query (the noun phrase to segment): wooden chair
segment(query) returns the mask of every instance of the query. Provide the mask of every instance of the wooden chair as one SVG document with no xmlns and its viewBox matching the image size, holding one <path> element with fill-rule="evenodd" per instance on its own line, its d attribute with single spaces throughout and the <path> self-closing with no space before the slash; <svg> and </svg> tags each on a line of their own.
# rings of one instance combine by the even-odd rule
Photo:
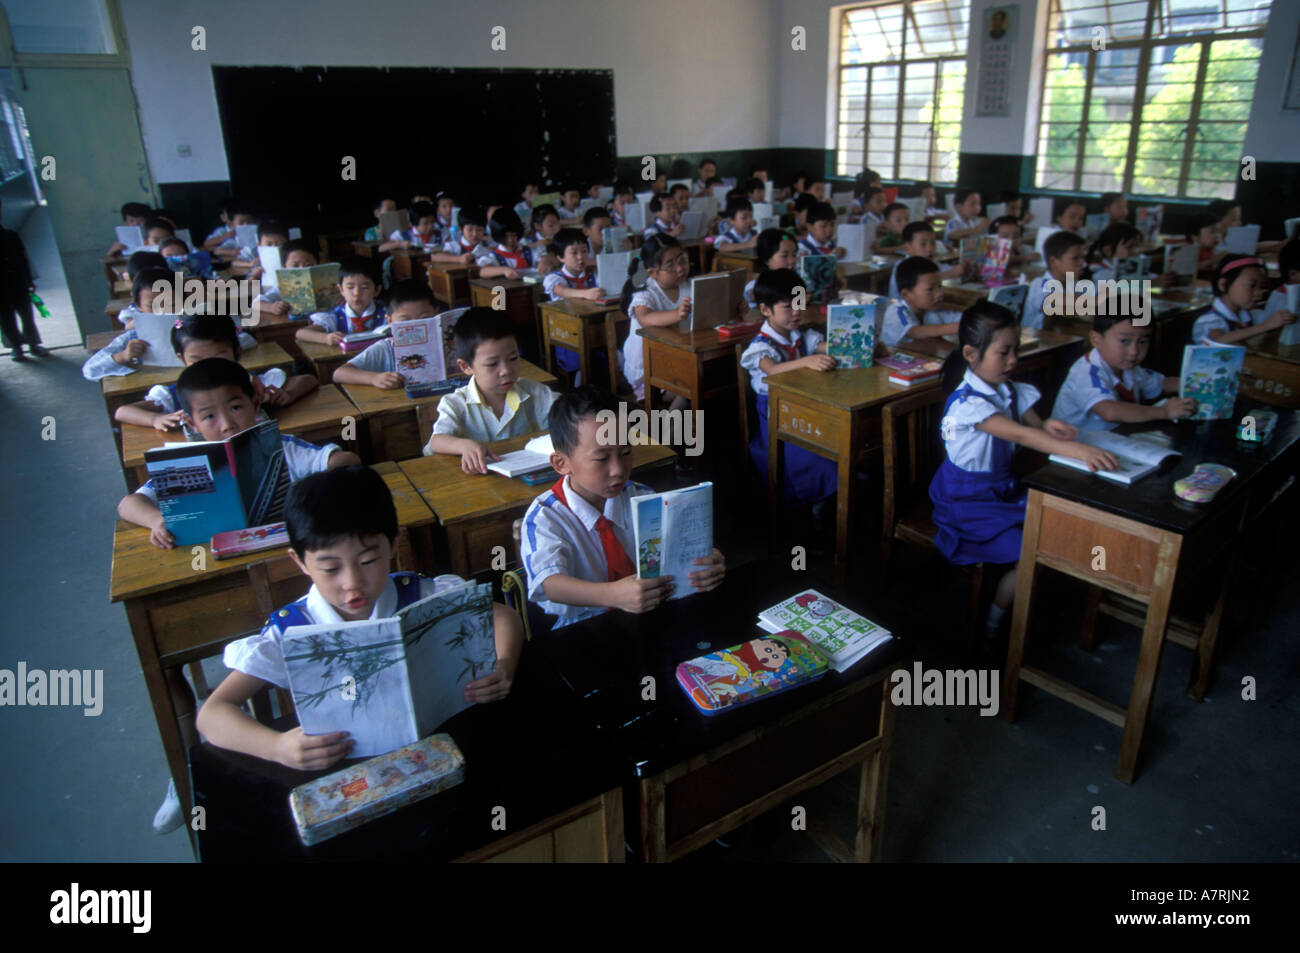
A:
<svg viewBox="0 0 1300 953">
<path fill-rule="evenodd" d="M 417 432 L 423 439 L 421 447 L 426 447 L 431 437 L 433 427 L 438 417 L 437 402 L 427 402 L 416 405 Z"/>
<path fill-rule="evenodd" d="M 735 348 L 737 375 L 738 407 L 738 417 L 740 441 L 739 461 L 742 473 L 752 470 L 749 452 L 749 445 L 753 435 L 758 429 L 758 419 L 756 405 L 750 390 L 749 373 L 740 363 L 747 345 L 738 343 Z"/>
<path fill-rule="evenodd" d="M 937 529 L 932 520 L 932 506 L 928 491 L 930 482 L 944 455 L 939 426 L 946 395 L 938 388 L 929 388 L 883 404 L 882 412 L 882 440 L 884 485 L 882 519 L 882 566 L 888 572 L 895 539 L 934 549 Z M 984 582 L 984 566 L 980 564 L 956 567 L 970 576 L 968 633 L 973 645 L 978 643 L 980 628 L 979 612 Z"/>
<path fill-rule="evenodd" d="M 621 373 L 619 357 L 624 343 L 630 333 L 630 319 L 626 313 L 610 312 L 604 316 L 605 338 L 610 386 L 610 390 L 616 397 L 635 403 L 635 398 L 633 389 Z"/>
</svg>

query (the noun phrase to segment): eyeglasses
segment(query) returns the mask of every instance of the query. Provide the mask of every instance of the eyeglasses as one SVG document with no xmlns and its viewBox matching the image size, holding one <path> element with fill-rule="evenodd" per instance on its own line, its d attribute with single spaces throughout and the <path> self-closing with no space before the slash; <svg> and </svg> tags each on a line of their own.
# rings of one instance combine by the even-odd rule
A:
<svg viewBox="0 0 1300 953">
<path fill-rule="evenodd" d="M 669 261 L 662 261 L 659 267 L 665 270 L 670 269 L 689 270 L 689 259 L 687 255 L 683 254 Z"/>
</svg>

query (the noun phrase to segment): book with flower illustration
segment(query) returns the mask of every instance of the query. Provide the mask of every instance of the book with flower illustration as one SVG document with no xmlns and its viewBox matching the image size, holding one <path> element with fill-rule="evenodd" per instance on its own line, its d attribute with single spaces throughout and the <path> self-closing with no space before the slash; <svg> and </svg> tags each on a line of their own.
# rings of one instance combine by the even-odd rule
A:
<svg viewBox="0 0 1300 953">
<path fill-rule="evenodd" d="M 680 663 L 676 669 L 676 678 L 680 687 L 703 714 L 712 715 L 724 710 L 739 707 L 812 681 L 825 675 L 829 668 L 827 660 L 805 637 L 796 631 L 786 630 L 767 635 Z"/>
<path fill-rule="evenodd" d="M 282 268 L 276 272 L 276 280 L 281 300 L 288 304 L 290 313 L 294 315 L 307 315 L 332 309 L 340 300 L 338 285 L 339 263 L 332 262 L 305 268 Z"/>
<path fill-rule="evenodd" d="M 877 329 L 880 325 L 888 299 L 874 295 L 864 304 L 829 305 L 827 312 L 827 354 L 836 359 L 837 367 L 844 369 L 868 368 L 872 366 Z"/>
<path fill-rule="evenodd" d="M 631 503 L 637 571 L 638 578 L 652 578 L 666 575 L 673 576 L 676 583 L 673 599 L 691 594 L 693 590 L 687 577 L 689 573 L 703 568 L 694 564 L 695 559 L 709 557 L 713 549 L 713 506 L 712 483 L 706 482 L 672 491 L 633 497 Z"/>
<path fill-rule="evenodd" d="M 463 685 L 492 672 L 496 663 L 491 584 L 466 584 L 419 600 L 385 619 L 290 627 L 283 633 L 282 648 L 299 723 L 307 735 L 347 730 L 355 743 L 349 757 L 364 758 L 386 753 L 429 736 L 441 723 L 469 706 L 463 697 Z"/>
<path fill-rule="evenodd" d="M 1179 397 L 1196 399 L 1198 410 L 1188 419 L 1222 419 L 1232 417 L 1246 349 L 1240 346 L 1220 345 L 1199 346 L 1185 345 L 1180 377 Z"/>
</svg>

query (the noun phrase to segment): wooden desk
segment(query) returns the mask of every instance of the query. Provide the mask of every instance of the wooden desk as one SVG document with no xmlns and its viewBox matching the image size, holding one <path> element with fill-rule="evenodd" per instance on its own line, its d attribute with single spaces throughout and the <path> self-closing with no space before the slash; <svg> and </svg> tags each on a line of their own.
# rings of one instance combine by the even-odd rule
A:
<svg viewBox="0 0 1300 953">
<path fill-rule="evenodd" d="M 424 406 L 436 407 L 443 394 L 413 399 L 407 397 L 402 387 L 389 390 L 361 384 L 339 384 L 345 395 L 366 419 L 365 433 L 367 437 L 362 446 L 363 458 L 367 461 L 397 460 L 420 456 L 429 435 L 419 433 L 416 408 Z M 554 386 L 558 381 L 556 377 L 525 360 L 521 360 L 520 377 Z"/>
<path fill-rule="evenodd" d="M 331 383 L 334 370 L 361 352 L 346 353 L 337 345 L 330 345 L 319 342 L 300 341 L 295 342 L 304 359 L 310 363 L 319 382 L 323 385 Z"/>
<path fill-rule="evenodd" d="M 102 390 L 110 419 L 117 406 L 142 399 L 150 388 L 158 384 L 174 384 L 184 367 L 142 365 L 132 374 L 104 377 L 101 382 Z M 292 356 L 278 345 L 273 343 L 265 343 L 241 353 L 239 361 L 250 373 L 257 373 L 273 367 L 286 367 L 292 364 Z"/>
<path fill-rule="evenodd" d="M 441 262 L 428 262 L 424 267 L 427 280 L 435 298 L 450 308 L 466 306 L 470 304 L 470 281 L 478 276 L 478 266 Z"/>
<path fill-rule="evenodd" d="M 887 683 L 907 641 L 897 637 L 852 668 L 746 707 L 709 717 L 700 713 L 676 684 L 675 669 L 680 662 L 763 634 L 753 623 L 758 611 L 812 586 L 898 632 L 898 628 L 853 597 L 804 572 L 791 572 L 787 561 L 778 558 L 769 567 L 753 563 L 730 569 L 721 587 L 668 602 L 650 613 L 634 615 L 613 611 L 553 631 L 534 641 L 620 751 L 626 779 L 640 804 L 628 804 L 629 816 L 639 816 L 639 836 L 628 835 L 646 862 L 674 861 L 779 805 L 845 771 L 857 771 L 856 840 L 850 849 L 818 821 L 809 828 L 818 845 L 837 860 L 868 861 L 879 856 L 894 714 Z M 659 688 L 651 700 L 642 697 L 642 687 L 649 676 Z"/>
<path fill-rule="evenodd" d="M 716 251 L 714 261 L 714 271 L 725 271 L 740 268 L 745 269 L 747 280 L 757 274 L 758 268 L 755 249 L 751 248 L 726 251 Z"/>
<path fill-rule="evenodd" d="M 1038 330 L 1038 339 L 1034 345 L 1018 351 L 1014 378 L 1034 384 L 1042 393 L 1042 403 L 1050 409 L 1060 385 L 1073 361 L 1087 352 L 1088 347 L 1086 335 L 1066 333 L 1060 330 Z M 908 352 L 933 359 L 944 360 L 956 344 L 946 337 L 904 341 L 899 348 Z"/>
<path fill-rule="evenodd" d="M 514 552 L 512 522 L 522 516 L 535 498 L 548 489 L 547 485 L 530 486 L 520 479 L 511 479 L 492 472 L 478 477 L 463 474 L 459 457 L 447 453 L 401 461 L 398 465 L 433 511 L 445 534 L 452 571 L 466 576 L 491 567 L 494 547 L 501 546 L 508 555 Z M 632 471 L 671 465 L 677 457 L 672 449 L 656 445 L 632 447 Z M 494 443 L 491 448 L 498 453 L 522 449 L 530 437 L 524 436 Z"/>
<path fill-rule="evenodd" d="M 259 308 L 256 324 L 241 324 L 241 329 L 252 335 L 260 343 L 274 343 L 279 345 L 296 358 L 304 356 L 299 343 L 295 337 L 297 330 L 310 327 L 309 319 L 305 316 L 293 318 L 289 314 L 277 315 L 262 313 Z"/>
<path fill-rule="evenodd" d="M 431 254 L 420 248 L 399 248 L 392 249 L 392 275 L 394 280 L 403 280 L 424 275 Z"/>
<path fill-rule="evenodd" d="M 504 290 L 504 311 L 509 315 L 516 327 L 518 343 L 523 357 L 535 363 L 540 361 L 543 350 L 537 308 L 541 283 L 501 277 L 489 278 L 470 278 L 469 283 L 469 305 L 477 307 L 493 307 L 497 287 Z"/>
<path fill-rule="evenodd" d="M 679 239 L 679 243 L 686 252 L 690 260 L 690 275 L 694 276 L 706 273 L 712 265 L 713 245 L 701 238 L 693 239 Z"/>
<path fill-rule="evenodd" d="M 90 334 L 86 336 L 84 343 L 86 350 L 91 354 L 97 353 L 98 351 L 107 346 L 117 337 L 120 331 L 105 331 Z"/>
<path fill-rule="evenodd" d="M 1183 452 L 1170 469 L 1144 477 L 1128 487 L 1051 463 L 1024 479 L 1029 490 L 1003 693 L 1003 717 L 1013 721 L 1020 681 L 1030 683 L 1124 730 L 1115 777 L 1132 783 L 1155 684 L 1163 640 L 1167 638 L 1197 651 L 1189 692 L 1200 701 L 1207 687 L 1230 574 L 1226 570 L 1213 608 L 1199 637 L 1168 628 L 1175 582 L 1195 582 L 1199 570 L 1226 557 L 1246 522 L 1261 512 L 1296 469 L 1300 448 L 1300 412 L 1282 411 L 1276 432 L 1267 444 L 1245 448 L 1235 440 L 1236 422 L 1253 408 L 1250 402 L 1239 402 L 1234 420 L 1173 423 L 1160 428 L 1173 435 L 1173 449 Z M 1037 570 L 1043 565 L 1146 605 L 1137 666 L 1127 708 L 1120 707 L 1040 669 L 1022 664 Z M 1173 496 L 1172 485 L 1202 462 L 1224 463 L 1239 473 L 1208 505 L 1187 504 Z M 1098 545 L 1105 549 L 1105 570 L 1093 569 Z M 1085 629 L 1091 629 L 1093 609 L 1085 613 Z"/>
<path fill-rule="evenodd" d="M 334 443 L 346 450 L 355 451 L 357 441 L 343 439 L 344 418 L 353 418 L 359 427 L 361 415 L 337 387 L 331 384 L 323 384 L 319 389 L 284 408 L 276 410 L 269 415 L 276 420 L 282 434 L 291 434 L 316 444 Z M 145 463 L 145 450 L 163 446 L 164 442 L 184 440 L 181 430 L 164 433 L 152 427 L 124 424 L 122 428 L 122 462 L 129 490 L 134 490 L 148 479 Z"/>
<path fill-rule="evenodd" d="M 553 347 L 562 346 L 577 352 L 579 359 L 579 372 L 584 383 L 591 383 L 591 355 L 601 347 L 606 347 L 611 368 L 617 370 L 617 341 L 608 341 L 606 315 L 620 313 L 619 301 L 600 304 L 586 299 L 564 298 L 540 302 L 542 356 L 544 365 L 549 372 L 554 370 Z"/>
<path fill-rule="evenodd" d="M 658 391 L 662 389 L 689 399 L 692 409 L 702 409 L 705 400 L 724 393 L 734 393 L 737 383 L 735 349 L 738 344 L 746 344 L 757 334 L 757 330 L 740 337 L 722 338 L 715 329 L 693 332 L 682 332 L 673 327 L 646 327 L 638 331 L 643 341 L 643 353 L 645 388 L 645 408 L 648 412 L 654 408 Z"/>
<path fill-rule="evenodd" d="M 986 299 L 990 291 L 989 287 L 980 282 L 964 282 L 953 279 L 949 279 L 941 283 L 943 297 L 942 308 L 950 310 L 963 311 L 980 301 Z"/>
<path fill-rule="evenodd" d="M 119 334 L 124 329 L 118 318 L 119 313 L 132 304 L 132 299 L 129 297 L 118 297 L 108 299 L 105 308 L 105 313 L 108 318 L 110 326 Z"/>
<path fill-rule="evenodd" d="M 363 257 L 380 259 L 388 254 L 386 253 L 379 253 L 378 248 L 384 241 L 377 239 L 375 240 L 356 240 L 352 242 L 352 248 L 353 254 Z"/>
<path fill-rule="evenodd" d="M 842 262 L 836 266 L 837 276 L 846 289 L 881 294 L 887 292 L 888 278 L 892 271 L 894 263 L 890 261 L 869 259 L 861 262 Z"/>
<path fill-rule="evenodd" d="M 259 631 L 273 610 L 300 597 L 310 585 L 282 549 L 217 561 L 203 545 L 160 550 L 150 545 L 148 529 L 119 520 L 115 526 L 110 582 L 110 602 L 123 602 L 162 741 L 184 816 L 189 817 L 192 796 L 186 762 L 186 748 L 198 741 L 193 725 L 194 696 L 181 671 L 184 665 L 219 653 L 228 641 Z M 387 468 L 375 467 L 393 492 L 401 532 L 396 549 L 399 569 L 432 571 L 432 565 L 416 554 L 429 552 L 427 536 L 434 517 L 405 477 L 391 463 Z"/>
<path fill-rule="evenodd" d="M 1280 343 L 1281 330 L 1248 340 L 1239 391 L 1242 396 L 1281 408 L 1300 409 L 1300 345 L 1284 345 Z"/>
</svg>

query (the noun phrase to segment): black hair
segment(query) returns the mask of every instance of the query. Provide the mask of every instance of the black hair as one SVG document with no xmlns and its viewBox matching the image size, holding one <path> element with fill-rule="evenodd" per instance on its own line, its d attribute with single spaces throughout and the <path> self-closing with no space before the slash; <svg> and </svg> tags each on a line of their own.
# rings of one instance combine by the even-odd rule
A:
<svg viewBox="0 0 1300 953">
<path fill-rule="evenodd" d="M 816 202 L 808 211 L 806 217 L 806 221 L 809 226 L 819 222 L 826 221 L 834 222 L 838 219 L 835 210 L 829 203 L 821 202 Z"/>
<path fill-rule="evenodd" d="M 177 355 L 182 355 L 186 343 L 192 340 L 225 342 L 231 345 L 236 361 L 242 352 L 238 339 L 238 332 L 232 316 L 201 314 L 184 317 L 177 321 L 171 330 L 170 339 L 173 350 Z"/>
<path fill-rule="evenodd" d="M 1099 201 L 1101 210 L 1105 210 L 1118 199 L 1124 198 L 1124 194 L 1120 192 L 1104 192 L 1100 197 Z"/>
<path fill-rule="evenodd" d="M 786 240 L 794 241 L 794 237 L 784 230 L 779 228 L 768 228 L 760 232 L 757 238 L 755 246 L 755 257 L 757 270 L 760 274 L 768 270 L 767 261 L 779 251 L 781 243 Z"/>
<path fill-rule="evenodd" d="M 570 192 L 574 192 L 581 196 L 583 191 L 576 183 L 569 183 L 565 184 L 558 190 L 560 195 L 562 196 Z"/>
<path fill-rule="evenodd" d="M 728 199 L 726 206 L 724 215 L 728 218 L 732 218 L 740 211 L 749 211 L 752 215 L 753 209 L 753 203 L 746 197 L 741 196 Z"/>
<path fill-rule="evenodd" d="M 921 197 L 925 189 L 934 189 L 933 183 L 927 180 L 922 180 L 915 182 L 913 188 L 916 194 L 912 197 Z"/>
<path fill-rule="evenodd" d="M 635 190 L 631 183 L 621 180 L 614 184 L 613 196 L 616 197 L 622 195 L 635 195 Z"/>
<path fill-rule="evenodd" d="M 151 211 L 149 207 L 143 203 L 137 202 L 127 202 L 121 206 L 120 214 L 123 219 L 129 216 L 134 217 L 148 217 Z"/>
<path fill-rule="evenodd" d="M 792 189 L 798 182 L 803 181 L 807 187 L 809 177 L 808 172 L 798 168 L 792 177 L 791 182 Z"/>
<path fill-rule="evenodd" d="M 256 207 L 250 202 L 245 200 L 232 198 L 226 206 L 227 217 L 232 219 L 238 215 L 256 216 Z"/>
<path fill-rule="evenodd" d="M 496 210 L 491 217 L 488 224 L 489 233 L 494 241 L 501 245 L 505 244 L 507 234 L 513 233 L 521 239 L 525 237 L 525 230 L 523 224 L 516 213 L 507 206 Z"/>
<path fill-rule="evenodd" d="M 530 218 L 529 227 L 532 231 L 540 231 L 540 227 L 545 218 L 551 215 L 555 215 L 558 219 L 558 213 L 555 207 L 547 202 L 533 207 Z"/>
<path fill-rule="evenodd" d="M 370 278 L 377 288 L 381 287 L 381 279 L 379 266 L 375 259 L 368 257 L 354 255 L 344 257 L 339 264 L 338 281 L 340 285 L 349 276 L 360 275 Z"/>
<path fill-rule="evenodd" d="M 979 190 L 971 188 L 957 188 L 954 193 L 954 207 L 963 203 L 973 194 L 978 194 Z"/>
<path fill-rule="evenodd" d="M 291 253 L 298 251 L 304 251 L 312 255 L 313 258 L 319 260 L 319 254 L 318 249 L 312 247 L 310 243 L 304 239 L 301 238 L 297 239 L 291 239 L 283 244 L 280 248 L 281 256 L 281 262 L 287 261 Z"/>
<path fill-rule="evenodd" d="M 1227 290 L 1248 267 L 1257 267 L 1264 271 L 1267 277 L 1267 271 L 1256 256 L 1230 253 L 1222 259 L 1216 269 L 1211 286 L 1211 290 L 1216 297 L 1226 294 Z M 1227 287 L 1220 288 L 1220 282 L 1226 277 Z M 1240 265 L 1243 260 L 1253 262 L 1249 265 Z M 1231 264 L 1236 266 L 1229 271 Z"/>
<path fill-rule="evenodd" d="M 677 192 L 682 191 L 689 192 L 689 186 L 680 182 L 674 184 L 669 188 L 668 193 L 670 197 L 675 195 Z"/>
<path fill-rule="evenodd" d="M 169 233 L 174 234 L 176 228 L 170 220 L 155 216 L 148 219 L 143 227 L 145 236 L 152 230 L 156 228 L 161 228 L 166 229 Z"/>
<path fill-rule="evenodd" d="M 932 225 L 924 220 L 919 220 L 906 225 L 901 234 L 903 244 L 910 243 L 916 235 L 925 232 L 935 233 Z"/>
<path fill-rule="evenodd" d="M 301 560 L 311 551 L 320 551 L 344 540 L 365 538 L 382 534 L 393 544 L 398 534 L 398 519 L 391 492 L 383 478 L 369 466 L 356 465 L 330 469 L 309 475 L 292 484 L 286 496 L 283 511 L 291 548 Z"/>
<path fill-rule="evenodd" d="M 879 194 L 883 194 L 884 191 L 882 187 L 870 186 L 865 188 L 862 195 L 864 202 L 864 204 Z"/>
<path fill-rule="evenodd" d="M 1133 316 L 1120 313 L 1120 309 L 1099 306 L 1092 322 L 1092 330 L 1099 334 L 1104 334 L 1115 325 L 1125 321 L 1131 321 Z M 1150 326 L 1148 325 L 1134 325 L 1138 326 Z"/>
<path fill-rule="evenodd" d="M 486 218 L 484 209 L 476 206 L 472 207 L 468 206 L 460 209 L 457 216 L 457 223 L 459 228 L 463 230 L 467 226 L 473 226 L 486 227 Z"/>
<path fill-rule="evenodd" d="M 517 343 L 518 333 L 514 320 L 505 312 L 482 306 L 467 308 L 456 321 L 453 331 L 454 352 L 456 357 L 468 364 L 472 364 L 479 346 L 485 341 L 512 339 Z"/>
<path fill-rule="evenodd" d="M 665 195 L 661 193 L 653 196 L 648 203 L 649 211 L 653 213 L 658 213 L 664 209 Z"/>
<path fill-rule="evenodd" d="M 159 281 L 165 281 L 170 287 L 173 283 L 173 273 L 160 254 L 157 255 L 162 261 L 162 266 L 150 266 L 142 268 L 135 274 L 132 284 L 132 300 L 137 309 L 140 305 L 140 296 L 142 291 L 146 289 L 152 290 L 154 284 Z"/>
<path fill-rule="evenodd" d="M 391 194 L 386 194 L 378 198 L 377 198 L 374 205 L 374 209 L 381 209 L 384 201 L 393 201 L 396 207 L 396 200 Z"/>
<path fill-rule="evenodd" d="M 1105 254 L 1107 249 L 1117 250 L 1119 245 L 1132 240 L 1141 238 L 1141 233 L 1134 227 L 1124 222 L 1118 222 L 1109 225 L 1102 231 L 1090 250 L 1090 257 L 1096 253 Z"/>
<path fill-rule="evenodd" d="M 1080 198 L 1068 196 L 1059 196 L 1053 199 L 1052 218 L 1053 222 L 1057 222 L 1067 209 L 1074 205 L 1078 205 L 1084 208 L 1086 213 L 1086 205 Z"/>
<path fill-rule="evenodd" d="M 175 213 L 162 207 L 159 207 L 151 210 L 149 214 L 151 217 L 163 219 L 166 223 L 174 228 L 178 227 L 177 225 L 178 217 Z"/>
<path fill-rule="evenodd" d="M 873 181 L 884 181 L 881 175 L 873 169 L 869 168 L 863 169 L 864 182 L 869 183 Z"/>
<path fill-rule="evenodd" d="M 805 212 L 818 203 L 818 201 L 814 195 L 809 192 L 803 192 L 798 195 L 793 204 L 792 209 L 793 213 Z"/>
<path fill-rule="evenodd" d="M 1290 239 L 1284 244 L 1279 253 L 1278 261 L 1281 280 L 1283 284 L 1287 285 L 1291 272 L 1300 272 L 1300 239 Z"/>
<path fill-rule="evenodd" d="M 592 206 L 583 214 L 582 224 L 584 228 L 590 227 L 596 220 L 603 218 L 610 218 L 608 210 L 602 206 Z"/>
<path fill-rule="evenodd" d="M 717 167 L 717 163 L 716 160 L 710 157 L 703 157 L 698 164 L 697 169 L 702 169 L 707 164 L 712 164 L 716 171 Z"/>
<path fill-rule="evenodd" d="M 1000 195 L 1000 201 L 1003 203 L 1008 203 L 1014 201 L 1019 201 L 1023 199 L 1023 196 L 1019 192 L 1011 190 L 1003 190 Z"/>
<path fill-rule="evenodd" d="M 803 280 L 794 269 L 784 268 L 761 272 L 755 280 L 753 291 L 753 299 L 756 306 L 774 307 L 779 304 L 792 302 L 797 288 L 805 287 Z"/>
<path fill-rule="evenodd" d="M 756 177 L 751 177 L 746 180 L 743 188 L 746 195 L 756 190 L 761 189 L 766 190 L 766 184 L 760 179 Z"/>
<path fill-rule="evenodd" d="M 220 357 L 205 358 L 187 367 L 179 375 L 175 388 L 176 397 L 180 406 L 188 413 L 191 407 L 190 395 L 226 386 L 236 386 L 249 398 L 254 398 L 254 390 L 248 370 L 235 361 Z M 222 317 L 228 323 L 232 323 L 228 317 Z"/>
<path fill-rule="evenodd" d="M 386 295 L 386 305 L 389 312 L 402 304 L 413 302 L 428 302 L 436 311 L 439 306 L 427 281 L 412 278 L 398 281 L 391 286 Z"/>
<path fill-rule="evenodd" d="M 899 291 L 910 290 L 914 288 L 918 282 L 920 277 L 927 274 L 936 274 L 940 272 L 939 266 L 931 259 L 914 255 L 903 260 L 896 268 L 894 273 Z"/>
<path fill-rule="evenodd" d="M 129 256 L 127 262 L 127 277 L 133 281 L 139 272 L 147 268 L 156 268 L 167 269 L 167 264 L 160 252 L 139 250 Z"/>
<path fill-rule="evenodd" d="M 1055 258 L 1059 258 L 1066 254 L 1071 247 L 1087 245 L 1085 239 L 1076 233 L 1063 229 L 1054 232 L 1043 242 L 1043 257 L 1045 263 Z"/>
<path fill-rule="evenodd" d="M 1016 216 L 1010 215 L 1003 215 L 991 221 L 988 229 L 988 233 L 995 236 L 1002 226 L 1008 225 L 1015 226 L 1018 230 L 1020 227 L 1020 221 Z"/>
<path fill-rule="evenodd" d="M 626 314 L 636 289 L 634 278 L 642 265 L 648 270 L 659 266 L 666 251 L 673 248 L 679 248 L 680 244 L 676 238 L 664 233 L 655 233 L 645 239 L 639 250 L 639 255 L 630 259 L 626 278 L 620 297 L 621 312 Z"/>
<path fill-rule="evenodd" d="M 588 246 L 587 239 L 580 229 L 573 227 L 560 228 L 548 245 L 548 251 L 553 255 L 562 258 L 567 248 L 572 245 L 581 245 L 585 250 Z"/>
<path fill-rule="evenodd" d="M 882 218 L 887 219 L 894 212 L 898 210 L 908 211 L 910 217 L 910 211 L 907 205 L 900 202 L 895 202 L 887 205 L 882 213 Z"/>
<path fill-rule="evenodd" d="M 289 234 L 288 227 L 279 222 L 273 221 L 267 221 L 262 223 L 258 227 L 258 234 L 259 240 L 268 235 L 279 235 L 288 240 Z"/>
<path fill-rule="evenodd" d="M 579 429 L 583 420 L 588 417 L 597 417 L 603 411 L 617 413 L 618 405 L 613 395 L 590 384 L 586 384 L 556 398 L 549 411 L 548 426 L 553 447 L 559 454 L 570 455 L 577 449 L 579 438 Z"/>
<path fill-rule="evenodd" d="M 1210 202 L 1207 207 L 1207 213 L 1213 217 L 1216 223 L 1222 220 L 1233 208 L 1239 207 L 1240 203 L 1234 200 L 1224 199 L 1215 199 Z"/>
<path fill-rule="evenodd" d="M 417 226 L 420 221 L 425 218 L 437 218 L 437 212 L 435 204 L 427 202 L 416 202 L 412 203 L 408 211 L 408 217 L 412 227 Z"/>
<path fill-rule="evenodd" d="M 185 253 L 189 255 L 190 249 L 185 240 L 173 235 L 158 243 L 159 254 L 161 254 L 163 249 L 169 245 L 178 244 L 185 248 Z"/>
<path fill-rule="evenodd" d="M 1195 243 L 1197 239 L 1200 231 L 1204 228 L 1217 226 L 1219 219 L 1209 214 L 1198 214 L 1188 219 L 1185 227 L 1186 231 L 1186 237 Z"/>
<path fill-rule="evenodd" d="M 982 360 L 996 333 L 1005 328 L 1019 326 L 1015 316 L 1009 309 L 984 299 L 974 304 L 964 312 L 959 322 L 958 343 L 945 359 L 942 372 L 942 385 L 945 392 L 950 392 L 958 386 L 968 366 L 963 352 L 966 345 L 977 349 L 978 360 Z"/>
<path fill-rule="evenodd" d="M 710 187 L 723 184 L 723 179 L 719 176 L 715 175 L 706 180 L 705 184 Z"/>
</svg>

